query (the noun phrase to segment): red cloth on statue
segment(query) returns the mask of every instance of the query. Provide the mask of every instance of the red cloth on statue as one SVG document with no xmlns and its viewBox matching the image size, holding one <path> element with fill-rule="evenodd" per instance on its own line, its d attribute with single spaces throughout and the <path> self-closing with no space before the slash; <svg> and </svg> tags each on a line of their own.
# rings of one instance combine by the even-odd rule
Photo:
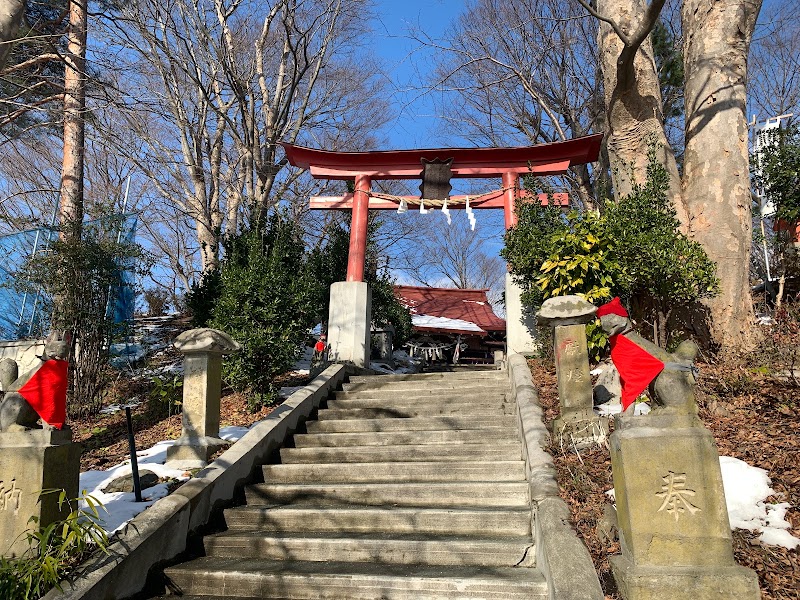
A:
<svg viewBox="0 0 800 600">
<path fill-rule="evenodd" d="M 318 341 L 317 341 L 314 347 L 314 351 L 320 353 L 324 351 L 325 349 L 325 342 L 324 342 L 320 340 Z"/>
<path fill-rule="evenodd" d="M 18 391 L 28 402 L 40 416 L 44 422 L 58 429 L 63 429 L 66 417 L 66 402 L 68 361 L 51 359 L 45 362 L 26 384 L 21 387 Z"/>
<path fill-rule="evenodd" d="M 653 356 L 632 341 L 619 334 L 609 337 L 611 348 L 611 358 L 620 375 L 620 379 L 622 388 L 621 399 L 623 410 L 626 410 L 659 374 L 664 369 L 665 363 Z"/>
</svg>

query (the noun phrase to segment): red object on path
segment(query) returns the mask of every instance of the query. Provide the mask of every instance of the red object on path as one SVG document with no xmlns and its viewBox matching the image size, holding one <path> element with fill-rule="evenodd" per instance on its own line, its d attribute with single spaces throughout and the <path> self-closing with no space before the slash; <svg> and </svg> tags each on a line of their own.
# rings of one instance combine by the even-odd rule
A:
<svg viewBox="0 0 800 600">
<path fill-rule="evenodd" d="M 46 423 L 58 429 L 62 429 L 66 419 L 66 406 L 68 361 L 51 359 L 45 362 L 34 374 L 29 381 L 18 390 L 19 394 L 23 396 L 42 419 Z"/>
<path fill-rule="evenodd" d="M 316 343 L 314 347 L 314 351 L 320 353 L 324 352 L 325 348 L 325 342 L 321 339 L 316 342 Z"/>
<path fill-rule="evenodd" d="M 623 410 L 627 409 L 658 375 L 664 369 L 665 363 L 650 354 L 632 341 L 619 334 L 609 337 L 611 348 L 611 358 L 619 373 L 622 390 L 621 399 Z"/>
</svg>

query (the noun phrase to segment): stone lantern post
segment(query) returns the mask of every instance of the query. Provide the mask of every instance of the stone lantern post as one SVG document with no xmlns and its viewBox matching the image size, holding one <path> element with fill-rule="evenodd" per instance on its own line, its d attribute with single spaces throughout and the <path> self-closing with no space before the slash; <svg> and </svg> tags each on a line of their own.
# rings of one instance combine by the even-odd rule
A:
<svg viewBox="0 0 800 600">
<path fill-rule="evenodd" d="M 172 447 L 168 448 L 167 459 L 171 464 L 185 468 L 204 467 L 213 453 L 229 443 L 219 438 L 222 356 L 237 351 L 241 346 L 223 331 L 207 328 L 185 331 L 174 340 L 174 347 L 184 355 L 184 375 L 182 415 L 182 435 Z"/>
<path fill-rule="evenodd" d="M 573 436 L 574 441 L 587 445 L 600 436 L 604 436 L 607 428 L 604 422 L 594 414 L 592 387 L 589 370 L 588 351 L 586 337 L 586 324 L 594 319 L 597 308 L 579 296 L 569 295 L 547 299 L 537 314 L 538 323 L 552 326 L 554 330 L 554 351 L 558 385 L 558 392 L 560 407 L 560 417 L 553 422 L 553 434 L 560 435 L 568 434 Z"/>
</svg>

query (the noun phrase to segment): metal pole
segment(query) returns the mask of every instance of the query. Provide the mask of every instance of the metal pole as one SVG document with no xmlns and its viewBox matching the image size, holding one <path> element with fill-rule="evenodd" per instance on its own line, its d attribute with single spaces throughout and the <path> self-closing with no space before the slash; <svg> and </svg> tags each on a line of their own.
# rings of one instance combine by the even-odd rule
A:
<svg viewBox="0 0 800 600">
<path fill-rule="evenodd" d="M 125 407 L 126 418 L 127 422 L 128 438 L 131 462 L 133 485 L 136 502 L 142 502 L 141 487 L 140 483 L 137 458 L 136 453 L 135 441 L 132 422 L 131 411 L 130 407 Z"/>
</svg>

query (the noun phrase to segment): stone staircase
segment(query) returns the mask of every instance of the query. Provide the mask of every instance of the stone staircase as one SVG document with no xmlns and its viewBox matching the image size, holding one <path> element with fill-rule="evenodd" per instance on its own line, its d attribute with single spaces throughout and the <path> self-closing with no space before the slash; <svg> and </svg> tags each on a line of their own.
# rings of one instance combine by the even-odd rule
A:
<svg viewBox="0 0 800 600">
<path fill-rule="evenodd" d="M 515 406 L 507 400 L 508 380 L 505 373 L 482 371 L 352 378 L 307 425 L 307 433 L 294 435 L 294 446 L 280 449 L 281 463 L 263 466 L 264 483 L 246 488 L 247 505 L 225 510 L 226 532 L 204 538 L 205 556 L 164 570 L 171 593 L 191 598 L 234 598 L 378 600 L 475 598 L 501 600 L 548 598 L 545 580 L 535 565 L 528 486 L 525 479 Z"/>
</svg>

